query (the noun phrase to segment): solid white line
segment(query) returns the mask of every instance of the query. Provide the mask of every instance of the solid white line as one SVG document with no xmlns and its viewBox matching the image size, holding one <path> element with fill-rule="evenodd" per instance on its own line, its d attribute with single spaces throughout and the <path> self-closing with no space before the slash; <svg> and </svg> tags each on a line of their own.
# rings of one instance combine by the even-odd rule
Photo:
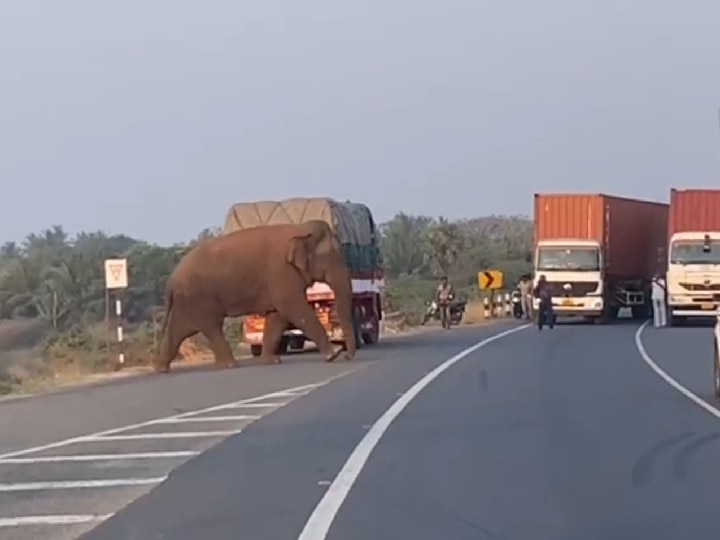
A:
<svg viewBox="0 0 720 540">
<path fill-rule="evenodd" d="M 234 408 L 264 400 L 280 397 L 278 394 L 285 392 L 307 390 L 308 393 L 314 389 L 322 386 L 334 380 L 354 372 L 356 370 L 350 370 L 330 377 L 318 383 L 289 388 L 255 397 L 213 406 L 166 417 L 132 424 L 90 434 L 71 438 L 6 453 L 0 455 L 0 460 L 12 457 L 17 457 L 52 449 L 68 446 L 73 444 L 87 442 L 88 438 L 93 439 L 104 436 L 131 430 L 154 424 L 163 419 L 174 418 L 179 419 Z"/>
<path fill-rule="evenodd" d="M 635 341 L 638 351 L 645 363 L 672 387 L 706 411 L 715 417 L 720 418 L 720 411 L 715 407 L 692 392 L 673 378 L 658 366 L 647 352 L 642 341 L 642 333 L 650 321 L 646 321 L 635 333 Z"/>
<path fill-rule="evenodd" d="M 373 425 L 354 450 L 316 507 L 303 528 L 298 540 L 325 540 L 334 519 L 345 499 L 368 460 L 373 450 L 392 423 L 415 397 L 427 386 L 444 372 L 462 359 L 488 344 L 492 342 L 531 326 L 528 324 L 501 332 L 483 340 L 445 361 L 418 381 L 397 399 Z"/>
<path fill-rule="evenodd" d="M 123 434 L 92 437 L 87 437 L 82 440 L 85 442 L 123 441 L 136 440 L 159 439 L 192 438 L 224 437 L 240 433 L 243 430 L 226 430 L 224 431 L 184 432 L 150 433 L 136 434 Z"/>
<path fill-rule="evenodd" d="M 94 454 L 60 455 L 35 457 L 15 458 L 11 458 L 0 460 L 0 465 L 7 464 L 30 464 L 47 463 L 70 462 L 101 461 L 111 461 L 143 459 L 166 459 L 197 456 L 200 452 L 194 451 L 169 451 L 167 452 L 150 452 L 128 453 Z"/>
<path fill-rule="evenodd" d="M 68 489 L 137 486 L 156 484 L 163 482 L 167 477 L 146 478 L 111 479 L 103 480 L 67 481 L 48 481 L 17 483 L 0 484 L 0 492 L 31 491 Z"/>
<path fill-rule="evenodd" d="M 0 518 L 0 528 L 27 526 L 48 525 L 68 525 L 81 524 L 98 521 L 104 521 L 113 515 L 111 513 L 106 515 L 55 515 L 33 516 L 27 516 L 7 518 Z"/>
<path fill-rule="evenodd" d="M 170 418 L 158 420 L 154 425 L 163 424 L 175 424 L 197 422 L 222 422 L 239 421 L 256 420 L 260 418 L 260 416 L 254 415 L 236 415 L 234 416 L 199 416 L 184 418 Z"/>
</svg>

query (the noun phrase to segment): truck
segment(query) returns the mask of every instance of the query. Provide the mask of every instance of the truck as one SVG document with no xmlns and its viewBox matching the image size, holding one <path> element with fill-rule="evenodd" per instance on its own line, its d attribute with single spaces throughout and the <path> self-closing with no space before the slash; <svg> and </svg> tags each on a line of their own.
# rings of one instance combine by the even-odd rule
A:
<svg viewBox="0 0 720 540">
<path fill-rule="evenodd" d="M 351 270 L 353 294 L 353 317 L 357 347 L 378 343 L 380 336 L 380 322 L 383 318 L 383 292 L 385 283 L 382 257 L 379 247 L 379 234 L 371 211 L 365 204 L 353 202 L 339 202 L 331 198 L 311 197 L 299 197 L 281 200 L 239 203 L 231 206 L 226 215 L 222 233 L 273 224 L 297 224 L 312 220 L 323 220 L 330 225 L 342 247 L 346 263 Z M 325 283 L 316 282 L 306 290 L 307 300 L 313 307 L 331 342 L 345 344 L 346 337 L 339 323 L 332 289 Z M 262 343 L 265 320 L 264 314 L 251 314 L 243 318 L 243 342 L 249 345 L 253 356 L 260 356 L 262 352 Z M 283 354 L 289 350 L 302 350 L 308 340 L 301 330 L 291 326 L 283 333 L 278 354 Z"/>
<path fill-rule="evenodd" d="M 668 228 L 669 246 L 669 254 L 666 272 L 668 324 L 675 326 L 690 318 L 712 318 L 720 304 L 720 190 L 710 189 L 671 189 L 670 198 L 670 216 Z"/>
<path fill-rule="evenodd" d="M 562 193 L 558 194 L 534 194 L 534 271 L 533 284 L 536 285 L 540 275 L 544 275 L 551 288 L 552 300 L 556 316 L 578 316 L 601 324 L 617 318 L 620 308 L 630 308 L 633 318 L 646 318 L 651 312 L 651 286 L 653 276 L 665 268 L 669 204 L 597 194 Z M 535 298 L 533 312 L 538 313 L 539 303 Z"/>
</svg>

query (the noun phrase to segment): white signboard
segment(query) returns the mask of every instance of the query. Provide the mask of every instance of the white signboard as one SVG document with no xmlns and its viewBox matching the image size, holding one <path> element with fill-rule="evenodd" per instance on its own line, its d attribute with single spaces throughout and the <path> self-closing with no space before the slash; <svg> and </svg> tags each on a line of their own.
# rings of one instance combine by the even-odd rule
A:
<svg viewBox="0 0 720 540">
<path fill-rule="evenodd" d="M 123 289 L 128 287 L 127 259 L 107 259 L 105 262 L 105 273 L 106 289 Z"/>
</svg>

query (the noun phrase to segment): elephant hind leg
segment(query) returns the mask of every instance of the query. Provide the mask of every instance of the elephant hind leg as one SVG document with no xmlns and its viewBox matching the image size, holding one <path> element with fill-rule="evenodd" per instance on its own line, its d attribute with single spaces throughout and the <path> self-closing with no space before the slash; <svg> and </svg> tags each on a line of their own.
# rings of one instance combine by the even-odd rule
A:
<svg viewBox="0 0 720 540">
<path fill-rule="evenodd" d="M 320 352 L 325 358 L 326 362 L 333 362 L 342 351 L 342 346 L 333 346 L 329 340 L 326 331 L 318 319 L 316 313 L 307 301 L 303 290 L 303 295 L 295 302 L 289 302 L 278 310 L 282 316 L 298 328 L 303 331 L 305 335 L 317 345 Z"/>
<path fill-rule="evenodd" d="M 262 353 L 261 360 L 267 363 L 281 363 L 280 353 L 278 351 L 282 336 L 288 325 L 286 319 L 277 312 L 269 312 L 265 318 L 265 325 L 263 333 Z"/>
<path fill-rule="evenodd" d="M 170 370 L 170 365 L 177 356 L 184 340 L 196 334 L 198 330 L 191 322 L 180 316 L 176 312 L 171 312 L 168 316 L 170 317 L 163 336 L 161 340 L 159 349 L 153 357 L 152 364 L 155 371 L 161 373 L 166 373 Z"/>
<path fill-rule="evenodd" d="M 224 367 L 229 368 L 237 366 L 231 349 L 223 333 L 223 324 L 224 318 L 222 317 L 217 320 L 205 320 L 200 327 L 200 331 L 208 340 L 210 348 L 215 358 L 215 362 L 218 367 Z"/>
</svg>

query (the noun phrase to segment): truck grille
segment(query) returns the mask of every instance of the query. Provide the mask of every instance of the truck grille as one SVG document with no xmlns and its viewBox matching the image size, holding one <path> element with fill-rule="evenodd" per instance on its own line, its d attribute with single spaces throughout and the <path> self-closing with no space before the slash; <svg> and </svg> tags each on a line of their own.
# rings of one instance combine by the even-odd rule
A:
<svg viewBox="0 0 720 540">
<path fill-rule="evenodd" d="M 689 291 L 720 291 L 720 284 L 700 284 L 694 283 L 696 284 L 686 283 L 680 283 L 680 286 Z"/>
<path fill-rule="evenodd" d="M 548 285 L 550 286 L 551 296 L 560 297 L 566 296 L 571 297 L 581 297 L 592 293 L 598 289 L 598 282 L 549 282 Z M 570 288 L 566 290 L 565 288 L 565 284 L 570 285 Z"/>
</svg>

